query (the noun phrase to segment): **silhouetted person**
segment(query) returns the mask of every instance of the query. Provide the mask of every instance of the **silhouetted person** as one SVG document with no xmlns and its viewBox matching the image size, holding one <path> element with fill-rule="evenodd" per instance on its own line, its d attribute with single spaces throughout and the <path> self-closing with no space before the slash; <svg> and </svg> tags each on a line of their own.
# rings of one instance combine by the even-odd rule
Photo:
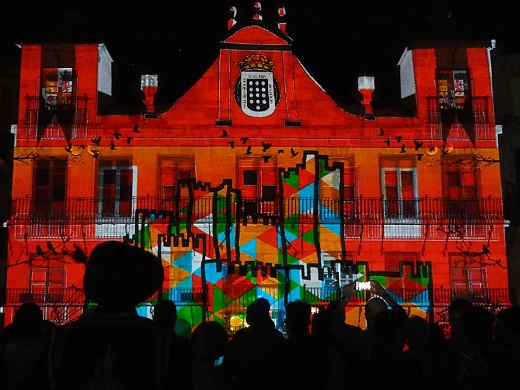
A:
<svg viewBox="0 0 520 390">
<path fill-rule="evenodd" d="M 463 342 L 457 365 L 456 377 L 451 382 L 459 389 L 470 389 L 474 390 L 483 389 L 491 389 L 497 384 L 496 375 L 498 367 L 497 364 L 498 352 L 492 342 L 493 338 L 494 321 L 494 317 L 489 311 L 482 307 L 473 306 L 463 315 L 461 326 Z"/>
<path fill-rule="evenodd" d="M 53 327 L 44 323 L 41 308 L 35 303 L 29 302 L 21 305 L 16 312 L 12 323 L 5 328 L 0 341 L 0 389 L 5 390 L 49 389 L 51 385 L 51 373 L 48 359 Z"/>
<path fill-rule="evenodd" d="M 513 388 L 520 383 L 520 306 L 514 306 L 502 310 L 496 315 L 495 336 L 495 342 L 500 355 L 500 359 L 498 365 L 498 374 L 497 376 L 500 381 L 502 388 L 509 389 Z"/>
<path fill-rule="evenodd" d="M 177 309 L 175 303 L 170 300 L 161 300 L 154 306 L 153 315 L 153 320 L 159 331 L 160 360 L 161 370 L 161 379 L 164 389 L 179 388 L 188 390 L 192 388 L 190 375 L 192 354 L 189 340 L 176 334 L 175 330 L 175 326 L 177 322 Z"/>
<path fill-rule="evenodd" d="M 462 328 L 462 319 L 465 314 L 473 307 L 473 303 L 465 299 L 460 298 L 452 301 L 448 307 L 448 319 L 450 327 L 450 336 L 449 341 L 450 347 L 459 350 L 463 344 L 464 340 L 462 336 L 463 331 Z"/>
<path fill-rule="evenodd" d="M 450 327 L 449 332 L 449 336 L 446 343 L 446 348 L 444 356 L 442 360 L 442 369 L 441 373 L 445 381 L 452 381 L 457 375 L 457 368 L 459 360 L 465 341 L 463 333 L 462 320 L 465 314 L 473 307 L 473 303 L 465 299 L 460 298 L 452 300 L 448 307 L 448 320 Z"/>
<path fill-rule="evenodd" d="M 421 383 L 422 388 L 427 389 L 435 390 L 442 387 L 443 383 L 439 379 L 440 363 L 443 356 L 445 339 L 444 334 L 439 327 L 429 323 L 421 317 L 417 316 L 411 316 L 407 322 L 407 344 L 408 348 L 403 352 L 404 366 L 406 367 L 408 380 L 406 384 L 409 389 L 415 388 L 416 384 Z"/>
<path fill-rule="evenodd" d="M 223 357 L 227 349 L 228 341 L 228 335 L 222 325 L 215 321 L 201 322 L 194 330 L 190 341 L 193 353 L 193 358 L 191 370 L 191 377 L 194 390 L 220 390 L 228 389 L 230 386 L 222 370 Z"/>
<path fill-rule="evenodd" d="M 234 389 L 264 389 L 268 387 L 272 389 L 284 389 L 283 376 L 281 368 L 284 361 L 284 346 L 285 339 L 282 333 L 277 330 L 269 314 L 271 304 L 264 298 L 258 298 L 247 306 L 246 319 L 249 327 L 238 330 L 229 345 L 228 351 L 224 357 L 224 369 Z"/>
<path fill-rule="evenodd" d="M 397 310 L 384 310 L 377 314 L 372 323 L 372 330 L 373 340 L 367 361 L 367 367 L 368 389 L 373 390 L 388 387 L 399 389 L 406 388 L 407 380 L 406 370 L 404 364 L 403 348 L 406 342 L 406 317 L 403 317 Z"/>
<path fill-rule="evenodd" d="M 55 355 L 56 367 L 56 382 L 58 390 L 85 389 L 153 389 L 160 389 L 158 334 L 157 328 L 152 320 L 139 316 L 134 308 L 155 293 L 165 278 L 161 260 L 152 254 L 140 248 L 114 241 L 100 243 L 92 250 L 84 275 L 84 288 L 86 297 L 99 305 L 71 324 L 61 327 L 57 334 Z"/>
<path fill-rule="evenodd" d="M 374 280 L 370 280 L 370 290 L 367 291 L 371 296 L 366 303 L 365 308 L 365 312 L 366 328 L 364 338 L 365 350 L 368 351 L 372 344 L 374 339 L 373 332 L 375 318 L 380 313 L 391 309 L 397 312 L 403 319 L 407 318 L 406 312 L 392 297 L 384 287 L 382 287 L 380 283 Z M 347 302 L 348 302 L 353 295 L 356 294 L 355 283 L 354 283 L 343 286 L 342 291 Z"/>
<path fill-rule="evenodd" d="M 297 389 L 323 389 L 327 376 L 328 363 L 326 349 L 319 344 L 315 337 L 309 333 L 311 310 L 310 304 L 298 300 L 289 303 L 286 307 L 286 314 L 285 323 L 287 335 L 286 346 L 286 358 L 285 371 L 287 387 Z M 312 371 L 313 375 L 309 375 Z"/>
</svg>

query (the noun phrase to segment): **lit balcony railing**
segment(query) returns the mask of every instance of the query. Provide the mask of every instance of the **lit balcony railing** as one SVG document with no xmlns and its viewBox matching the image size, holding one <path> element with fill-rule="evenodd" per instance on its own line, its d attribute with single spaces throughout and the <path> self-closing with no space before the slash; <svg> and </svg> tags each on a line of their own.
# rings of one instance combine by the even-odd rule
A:
<svg viewBox="0 0 520 390">
<path fill-rule="evenodd" d="M 471 123 L 475 133 L 475 140 L 494 140 L 494 134 L 489 121 L 489 107 L 490 97 L 486 96 L 474 96 L 470 98 L 471 109 L 461 117 L 458 115 L 454 121 L 450 131 L 450 139 L 458 139 L 465 140 L 468 136 L 464 126 Z M 426 120 L 429 138 L 433 140 L 442 140 L 443 117 L 439 102 L 438 96 L 428 96 L 427 103 Z"/>
<path fill-rule="evenodd" d="M 455 299 L 466 299 L 477 304 L 490 305 L 495 305 L 499 304 L 506 305 L 510 305 L 510 296 L 514 295 L 512 289 L 504 288 L 483 288 L 470 290 L 435 288 L 431 290 L 427 290 L 428 294 L 424 294 L 425 290 L 403 289 L 393 289 L 388 292 L 399 302 L 413 301 L 417 306 L 427 306 L 431 304 L 435 306 L 442 306 L 447 305 Z M 319 302 L 329 302 L 335 300 L 340 299 L 342 295 L 338 288 L 306 288 L 303 293 L 302 299 L 310 303 Z M 364 304 L 370 295 L 358 291 L 355 296 L 350 299 L 349 304 Z"/>
<path fill-rule="evenodd" d="M 39 288 L 24 289 L 14 288 L 6 288 L 6 304 L 21 304 L 27 302 L 33 302 L 40 305 L 53 304 L 65 304 L 81 306 L 84 304 L 85 297 L 82 289 L 73 287 L 61 288 L 46 288 L 43 287 Z"/>
<path fill-rule="evenodd" d="M 436 306 L 446 305 L 455 299 L 463 298 L 478 304 L 490 305 L 499 304 L 506 305 L 510 304 L 510 297 L 514 295 L 514 290 L 507 288 L 454 289 L 435 288 L 428 291 L 425 295 L 423 290 L 407 289 L 388 290 L 390 294 L 399 302 L 413 301 L 416 305 L 425 306 L 432 304 Z M 40 305 L 65 304 L 72 306 L 83 306 L 85 299 L 83 289 L 69 287 L 64 289 L 48 288 L 36 288 L 28 289 L 6 288 L 6 305 L 17 305 L 27 302 L 34 302 Z M 203 303 L 203 288 L 182 288 L 180 289 L 172 289 L 162 294 L 162 299 L 172 300 L 178 304 Z M 302 289 L 300 299 L 311 304 L 318 302 L 330 302 L 341 298 L 341 291 L 336 288 L 307 288 Z M 363 292 L 357 292 L 355 296 L 350 299 L 349 304 L 364 304 L 370 296 Z M 242 308 L 246 306 L 248 297 L 245 293 L 249 290 L 245 290 L 239 299 L 244 301 Z M 156 293 L 146 301 L 153 302 L 157 300 L 159 293 Z M 283 287 L 274 285 L 269 288 L 274 293 Z M 229 288 L 234 291 L 235 286 Z"/>
<path fill-rule="evenodd" d="M 224 223 L 230 218 L 232 223 L 237 218 L 252 216 L 265 216 L 274 217 L 281 222 L 311 222 L 316 220 L 320 223 L 371 224 L 418 224 L 504 224 L 502 203 L 502 198 L 494 197 L 466 200 L 458 200 L 428 197 L 413 199 L 389 199 L 361 197 L 344 201 L 336 198 L 288 198 L 266 201 L 260 198 L 256 199 L 248 198 L 237 204 L 222 197 L 215 202 L 212 196 L 197 199 L 181 198 L 174 200 L 166 200 L 153 197 L 136 197 L 126 200 L 83 198 L 69 198 L 61 202 L 40 201 L 25 197 L 12 199 L 11 224 L 41 224 L 56 225 L 79 224 L 134 224 L 139 221 L 140 215 L 136 215 L 136 210 L 153 219 L 164 218 L 171 220 L 189 220 L 194 223 L 216 221 Z"/>
<path fill-rule="evenodd" d="M 72 139 L 87 139 L 88 110 L 87 105 L 89 98 L 85 95 L 74 97 L 70 103 L 70 107 L 72 118 L 71 135 Z M 41 100 L 39 96 L 32 96 L 26 95 L 25 126 L 19 126 L 17 136 L 18 139 L 36 139 L 38 130 L 38 122 L 42 119 L 40 109 Z M 63 139 L 64 135 L 56 115 L 49 124 L 42 138 L 45 139 Z"/>
</svg>

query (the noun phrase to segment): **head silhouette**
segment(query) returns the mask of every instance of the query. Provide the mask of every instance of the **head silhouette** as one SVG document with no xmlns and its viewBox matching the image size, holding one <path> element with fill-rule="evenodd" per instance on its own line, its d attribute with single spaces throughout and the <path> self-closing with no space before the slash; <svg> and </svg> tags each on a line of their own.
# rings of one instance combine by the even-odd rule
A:
<svg viewBox="0 0 520 390">
<path fill-rule="evenodd" d="M 264 298 L 258 298 L 254 301 L 248 305 L 246 313 L 246 319 L 247 323 L 251 326 L 262 326 L 267 324 L 272 321 L 269 313 L 270 309 L 270 305 L 268 300 Z"/>
<path fill-rule="evenodd" d="M 368 328 L 373 327 L 374 321 L 378 314 L 384 311 L 388 310 L 388 303 L 381 298 L 377 297 L 373 297 L 367 301 L 365 308 L 365 316 Z"/>
<path fill-rule="evenodd" d="M 309 304 L 299 300 L 291 302 L 286 306 L 286 315 L 285 322 L 287 331 L 289 335 L 293 334 L 297 334 L 308 333 L 310 322 L 311 308 Z"/>
<path fill-rule="evenodd" d="M 159 326 L 162 327 L 174 328 L 177 320 L 177 310 L 176 305 L 173 301 L 169 300 L 161 300 L 154 306 L 153 317 L 154 322 Z"/>
<path fill-rule="evenodd" d="M 40 325 L 43 320 L 43 314 L 41 309 L 36 303 L 30 302 L 24 302 L 18 309 L 15 313 L 13 320 L 13 323 L 21 325 Z"/>
<path fill-rule="evenodd" d="M 451 338 L 458 338 L 462 331 L 462 318 L 473 306 L 472 302 L 465 299 L 460 298 L 452 301 L 448 307 L 448 320 L 450 325 L 451 331 Z"/>
</svg>

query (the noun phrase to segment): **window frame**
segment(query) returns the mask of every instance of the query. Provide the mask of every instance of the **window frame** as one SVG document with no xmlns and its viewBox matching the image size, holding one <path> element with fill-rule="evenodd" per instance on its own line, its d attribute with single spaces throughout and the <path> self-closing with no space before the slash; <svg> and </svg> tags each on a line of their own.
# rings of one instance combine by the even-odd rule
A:
<svg viewBox="0 0 520 390">
<path fill-rule="evenodd" d="M 271 158 L 268 162 L 265 162 L 264 157 L 255 157 L 239 158 L 237 162 L 237 180 L 238 188 L 241 188 L 242 196 L 242 212 L 247 215 L 256 215 L 260 214 L 275 215 L 278 211 L 279 184 L 278 169 L 275 157 Z M 248 184 L 249 180 L 246 180 L 246 172 L 256 172 L 256 185 L 252 179 L 250 184 Z"/>
<path fill-rule="evenodd" d="M 388 220 L 415 220 L 420 218 L 420 214 L 418 196 L 419 191 L 418 186 L 417 168 L 411 159 L 384 157 L 380 158 L 380 179 L 384 218 Z M 412 185 L 405 188 L 412 188 L 412 197 L 403 196 L 403 178 L 401 173 L 412 172 Z M 395 172 L 396 181 L 395 186 L 388 185 L 387 172 Z M 388 197 L 388 189 L 395 187 L 397 196 L 395 199 Z M 391 212 L 390 207 L 397 207 L 396 212 Z M 411 204 L 412 212 L 408 211 Z M 388 167 L 390 161 L 393 166 Z M 395 206 L 391 205 L 395 202 Z"/>
<path fill-rule="evenodd" d="M 120 157 L 118 158 L 107 158 L 98 160 L 98 170 L 97 174 L 98 180 L 97 190 L 98 194 L 97 210 L 98 218 L 104 219 L 107 218 L 132 218 L 135 213 L 136 196 L 136 170 L 129 157 Z M 122 185 L 127 186 L 126 191 L 121 184 L 122 178 L 122 174 L 125 170 L 130 173 L 126 176 L 130 178 L 130 182 Z M 115 171 L 113 184 L 105 183 L 107 171 Z M 105 198 L 105 195 L 112 187 L 113 193 L 112 197 Z M 113 203 L 112 207 L 109 203 Z"/>
<path fill-rule="evenodd" d="M 441 159 L 443 182 L 443 192 L 445 203 L 446 213 L 450 219 L 463 220 L 474 219 L 478 219 L 480 215 L 480 201 L 481 197 L 480 170 L 478 166 L 472 163 L 470 156 L 452 156 Z M 458 173 L 458 185 L 453 185 L 453 173 Z M 457 192 L 457 197 L 451 196 Z"/>
<path fill-rule="evenodd" d="M 171 211 L 175 210 L 175 204 L 180 194 L 179 185 L 181 181 L 188 181 L 195 178 L 195 156 L 177 156 L 165 155 L 158 157 L 157 165 L 158 173 L 158 190 L 160 207 L 164 210 Z M 173 179 L 171 183 L 165 183 L 164 180 L 167 170 L 171 171 L 169 174 Z M 165 193 L 165 188 L 169 188 L 170 195 Z M 186 172 L 189 172 L 189 177 L 183 177 Z"/>
</svg>

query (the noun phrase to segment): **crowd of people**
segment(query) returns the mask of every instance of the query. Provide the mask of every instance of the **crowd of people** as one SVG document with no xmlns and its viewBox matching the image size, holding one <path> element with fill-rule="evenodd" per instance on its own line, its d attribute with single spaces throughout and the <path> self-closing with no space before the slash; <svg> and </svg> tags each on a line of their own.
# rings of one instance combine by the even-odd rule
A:
<svg viewBox="0 0 520 390">
<path fill-rule="evenodd" d="M 154 306 L 153 319 L 140 317 L 135 310 L 136 304 L 151 295 L 162 281 L 160 261 L 138 248 L 112 242 L 94 248 L 86 269 L 84 282 L 85 294 L 98 305 L 86 311 L 77 321 L 59 327 L 43 319 L 41 308 L 34 303 L 24 303 L 17 309 L 12 323 L 5 328 L 0 336 L 0 390 L 137 389 L 163 390 L 176 389 L 196 390 L 225 389 L 314 389 L 510 389 L 520 382 L 520 306 L 505 308 L 494 315 L 484 308 L 464 299 L 453 300 L 448 309 L 450 330 L 449 336 L 436 324 L 418 316 L 408 316 L 379 283 L 371 281 L 372 296 L 365 305 L 366 330 L 345 322 L 345 306 L 355 291 L 353 284 L 343 287 L 344 297 L 311 316 L 310 303 L 295 301 L 287 303 L 283 332 L 277 329 L 270 316 L 270 302 L 264 298 L 258 298 L 247 307 L 246 320 L 248 325 L 230 336 L 218 321 L 204 321 L 197 325 L 188 338 L 176 334 L 177 310 L 174 301 L 162 300 Z M 150 283 L 144 283 L 133 275 L 107 274 L 107 270 L 117 270 L 122 259 Z M 123 288 L 129 281 L 134 283 L 132 291 L 115 292 L 113 287 Z"/>
</svg>

